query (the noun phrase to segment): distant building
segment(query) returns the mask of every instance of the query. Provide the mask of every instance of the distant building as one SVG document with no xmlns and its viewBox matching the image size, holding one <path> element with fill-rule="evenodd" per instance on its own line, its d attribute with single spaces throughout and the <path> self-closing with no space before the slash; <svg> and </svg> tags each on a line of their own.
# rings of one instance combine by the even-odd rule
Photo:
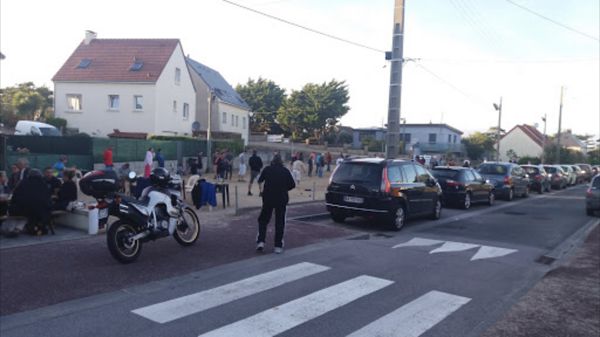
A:
<svg viewBox="0 0 600 337">
<path fill-rule="evenodd" d="M 87 31 L 85 38 L 53 77 L 55 100 L 55 115 L 67 120 L 69 126 L 94 136 L 105 136 L 117 129 L 123 132 L 141 132 L 159 135 L 190 135 L 192 131 L 192 124 L 195 120 L 193 114 L 196 109 L 195 91 L 186 63 L 181 44 L 178 39 L 97 39 L 95 32 Z"/>
<path fill-rule="evenodd" d="M 544 146 L 544 135 L 533 126 L 524 124 L 522 125 L 517 125 L 500 138 L 500 161 L 507 161 L 514 158 L 507 157 L 507 152 L 511 150 L 519 157 L 542 157 Z"/>
<path fill-rule="evenodd" d="M 583 141 L 579 139 L 573 134 L 571 130 L 566 131 L 561 133 L 560 143 L 562 147 L 579 152 L 584 153 L 582 154 L 587 154 L 588 149 L 588 145 Z"/>
<path fill-rule="evenodd" d="M 200 125 L 200 131 L 206 132 L 208 124 L 208 115 L 210 109 L 211 121 L 211 132 L 223 132 L 240 134 L 245 143 L 248 144 L 250 127 L 249 122 L 250 107 L 233 88 L 221 75 L 218 71 L 212 69 L 188 57 L 186 59 L 196 92 L 196 101 L 195 120 L 199 121 Z"/>
<path fill-rule="evenodd" d="M 429 155 L 453 154 L 459 156 L 464 155 L 464 147 L 461 143 L 461 139 L 463 132 L 446 124 L 400 124 L 400 140 L 405 142 L 404 153 L 409 153 L 413 155 Z M 373 127 L 375 128 L 355 128 L 353 131 L 353 148 L 363 148 L 362 144 L 368 137 L 378 141 L 384 141 L 388 130 L 385 128 Z"/>
</svg>

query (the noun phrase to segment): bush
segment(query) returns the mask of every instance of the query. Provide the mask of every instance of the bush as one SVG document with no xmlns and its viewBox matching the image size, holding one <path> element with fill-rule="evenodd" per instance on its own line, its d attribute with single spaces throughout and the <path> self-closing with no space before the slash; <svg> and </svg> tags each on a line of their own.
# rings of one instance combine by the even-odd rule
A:
<svg viewBox="0 0 600 337">
<path fill-rule="evenodd" d="M 541 159 L 537 157 L 533 157 L 525 156 L 526 157 L 522 157 L 518 160 L 518 164 L 521 165 L 529 164 L 529 163 L 533 165 L 538 165 L 541 163 Z"/>
</svg>

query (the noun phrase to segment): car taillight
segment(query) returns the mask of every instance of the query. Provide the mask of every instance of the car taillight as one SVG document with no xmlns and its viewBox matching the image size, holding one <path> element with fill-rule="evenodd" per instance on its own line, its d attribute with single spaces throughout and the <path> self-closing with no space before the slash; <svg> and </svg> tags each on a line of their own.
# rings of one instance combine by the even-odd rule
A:
<svg viewBox="0 0 600 337">
<path fill-rule="evenodd" d="M 505 178 L 504 176 L 504 184 L 506 185 L 510 185 L 512 184 L 512 180 L 511 177 L 506 176 Z"/>
<path fill-rule="evenodd" d="M 380 189 L 380 191 L 386 193 L 390 193 L 391 189 L 391 185 L 389 180 L 388 177 L 388 171 L 387 167 L 383 169 L 382 179 Z"/>
<path fill-rule="evenodd" d="M 458 187 L 456 188 L 463 186 L 463 184 L 459 182 L 449 179 L 450 180 L 446 180 L 446 186 L 449 187 Z"/>
</svg>

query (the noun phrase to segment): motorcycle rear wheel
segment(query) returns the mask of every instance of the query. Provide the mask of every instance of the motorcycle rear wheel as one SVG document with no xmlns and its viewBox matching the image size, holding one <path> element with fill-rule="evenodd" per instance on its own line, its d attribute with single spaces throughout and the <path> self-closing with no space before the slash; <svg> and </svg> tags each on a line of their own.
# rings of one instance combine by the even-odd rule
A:
<svg viewBox="0 0 600 337">
<path fill-rule="evenodd" d="M 199 236 L 200 232 L 200 223 L 197 215 L 194 210 L 186 206 L 182 211 L 181 219 L 181 223 L 177 226 L 175 231 L 173 235 L 175 239 L 180 245 L 185 246 L 189 246 L 194 244 L 197 240 Z"/>
<path fill-rule="evenodd" d="M 126 264 L 133 262 L 138 258 L 141 253 L 142 247 L 140 240 L 130 240 L 129 237 L 138 234 L 134 227 L 134 226 L 122 220 L 118 220 L 112 224 L 107 232 L 107 245 L 112 256 L 121 263 Z"/>
</svg>

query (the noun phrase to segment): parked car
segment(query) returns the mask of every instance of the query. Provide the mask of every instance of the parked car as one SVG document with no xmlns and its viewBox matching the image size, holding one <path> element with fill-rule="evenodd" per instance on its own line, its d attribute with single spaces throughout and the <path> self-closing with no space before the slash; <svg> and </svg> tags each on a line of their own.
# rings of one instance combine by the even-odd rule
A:
<svg viewBox="0 0 600 337">
<path fill-rule="evenodd" d="M 326 194 L 326 208 L 335 222 L 343 222 L 347 217 L 358 216 L 372 217 L 383 221 L 395 230 L 400 230 L 408 217 L 427 215 L 434 219 L 439 219 L 441 215 L 442 189 L 427 169 L 415 162 L 400 160 L 387 160 L 379 158 L 346 159 L 341 165 L 337 166 L 330 179 Z"/>
<path fill-rule="evenodd" d="M 564 172 L 565 172 L 567 181 L 567 185 L 571 186 L 576 185 L 577 181 L 577 177 L 576 173 L 570 165 L 560 165 Z"/>
<path fill-rule="evenodd" d="M 15 129 L 15 135 L 23 135 L 46 136 L 61 136 L 60 132 L 55 126 L 41 122 L 25 120 L 21 120 L 16 123 Z"/>
<path fill-rule="evenodd" d="M 593 176 L 592 169 L 591 165 L 582 163 L 578 163 L 574 165 L 576 165 L 580 167 L 585 173 L 584 178 L 585 176 L 585 182 L 590 182 Z"/>
<path fill-rule="evenodd" d="M 600 210 L 600 175 L 596 175 L 592 180 L 586 193 L 586 214 L 591 216 L 595 214 L 593 213 Z"/>
<path fill-rule="evenodd" d="M 584 179 L 585 171 L 582 170 L 579 166 L 575 165 L 571 165 L 572 168 L 576 174 L 576 184 L 580 184 L 584 182 Z"/>
<path fill-rule="evenodd" d="M 542 165 L 521 165 L 521 166 L 529 176 L 530 190 L 536 191 L 541 195 L 544 191 L 549 192 L 551 188 L 551 184 L 549 176 Z"/>
<path fill-rule="evenodd" d="M 431 172 L 442 188 L 444 204 L 447 205 L 451 204 L 459 206 L 464 209 L 470 208 L 473 203 L 486 203 L 490 206 L 494 204 L 495 199 L 494 190 L 494 186 L 489 183 L 475 170 L 471 168 L 450 166 L 447 167 L 439 166 L 431 170 Z"/>
<path fill-rule="evenodd" d="M 557 165 L 544 165 L 544 169 L 547 171 L 550 176 L 551 186 L 554 189 L 563 189 L 567 186 L 567 182 L 564 171 L 563 171 L 561 167 Z"/>
<path fill-rule="evenodd" d="M 525 171 L 518 165 L 513 163 L 499 162 L 485 162 L 479 166 L 478 172 L 485 178 L 489 180 L 494 187 L 496 197 L 502 197 L 506 200 L 511 201 L 516 196 L 528 197 L 529 193 L 529 178 Z"/>
</svg>

